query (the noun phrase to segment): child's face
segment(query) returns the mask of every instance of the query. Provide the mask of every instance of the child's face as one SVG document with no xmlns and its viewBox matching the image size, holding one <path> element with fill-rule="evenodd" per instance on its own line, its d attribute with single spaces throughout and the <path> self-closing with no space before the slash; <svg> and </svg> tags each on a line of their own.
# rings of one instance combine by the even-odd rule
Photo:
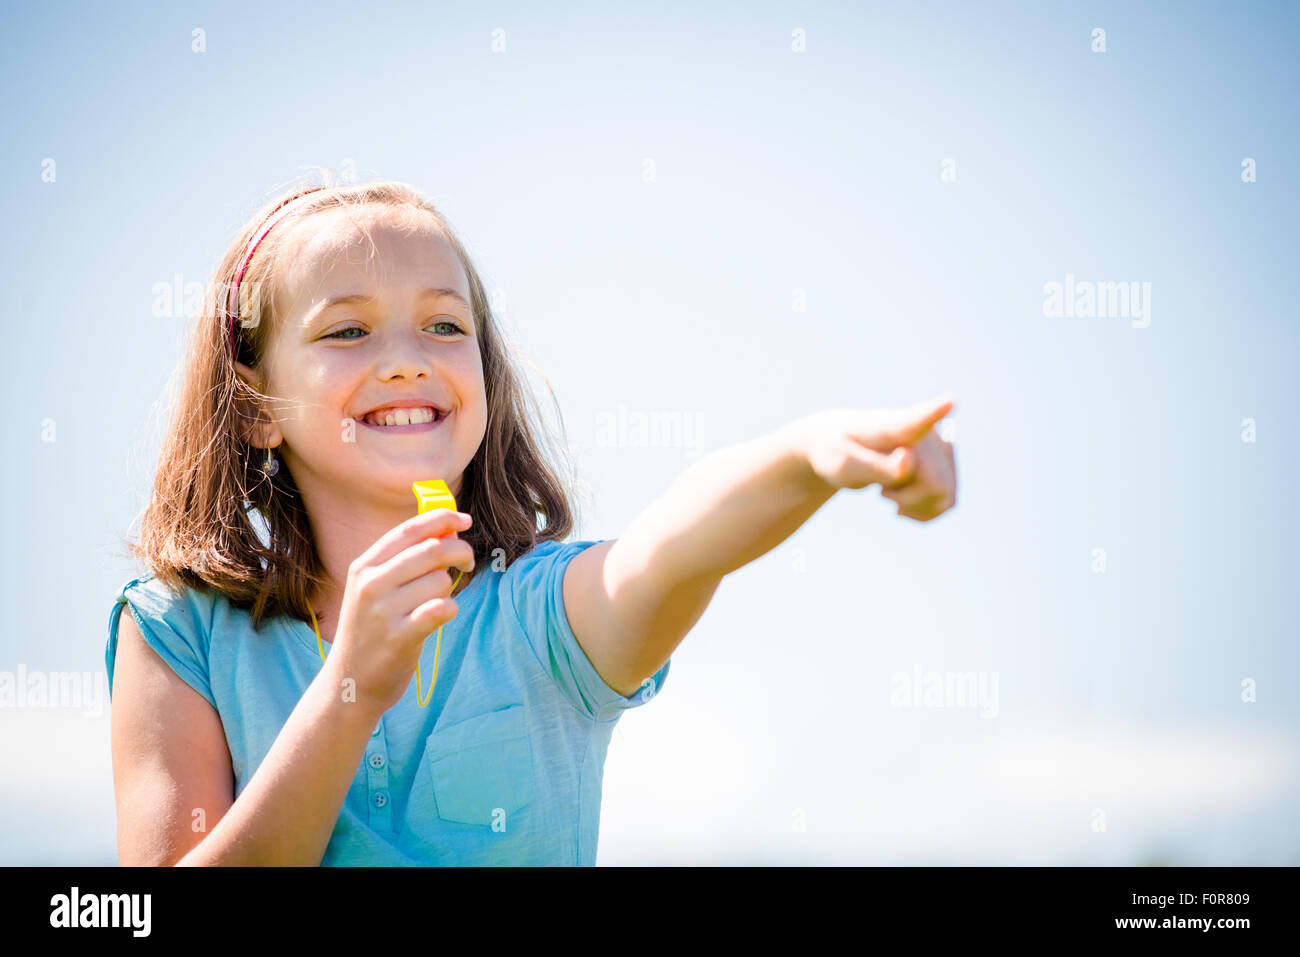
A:
<svg viewBox="0 0 1300 957">
<path fill-rule="evenodd" d="M 308 504 L 330 505 L 340 498 L 381 509 L 415 510 L 412 481 L 442 478 L 456 495 L 465 469 L 485 436 L 487 410 L 481 358 L 467 279 L 456 255 L 428 217 L 413 219 L 411 213 L 364 210 L 375 246 L 373 259 L 369 241 L 352 225 L 346 210 L 333 209 L 308 217 L 289 235 L 277 313 L 283 318 L 273 336 L 262 369 L 264 391 L 278 399 L 268 411 L 273 424 L 256 444 L 275 448 Z M 365 424 L 363 415 L 397 398 L 410 406 L 433 405 L 448 412 L 437 425 L 394 429 Z M 373 296 L 373 302 L 349 301 L 326 307 L 327 299 L 351 295 Z M 436 295 L 427 289 L 449 289 L 460 296 Z"/>
</svg>

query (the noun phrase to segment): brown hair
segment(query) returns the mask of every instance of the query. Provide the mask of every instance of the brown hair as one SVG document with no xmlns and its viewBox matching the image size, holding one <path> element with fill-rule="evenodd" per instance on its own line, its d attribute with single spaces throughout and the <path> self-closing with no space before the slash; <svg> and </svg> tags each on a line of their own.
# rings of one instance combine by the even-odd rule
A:
<svg viewBox="0 0 1300 957">
<path fill-rule="evenodd" d="M 327 580 L 315 547 L 305 507 L 287 467 L 269 477 L 259 468 L 267 453 L 246 441 L 265 395 L 239 377 L 232 358 L 226 298 L 249 242 L 275 208 L 305 187 L 297 187 L 269 202 L 244 225 L 223 256 L 204 297 L 202 312 L 188 333 L 185 355 L 177 371 L 184 381 L 171 403 L 150 502 L 143 513 L 138 541 L 126 540 L 131 552 L 158 579 L 175 590 L 186 587 L 215 589 L 237 607 L 248 608 L 256 631 L 264 617 L 288 614 L 309 622 L 309 596 Z M 387 207 L 430 215 L 459 258 L 467 276 L 483 368 L 487 408 L 486 435 L 463 474 L 456 507 L 474 516 L 472 527 L 458 536 L 473 546 L 477 573 L 487 564 L 498 570 L 543 540 L 563 541 L 574 527 L 573 482 L 561 483 L 542 448 L 546 432 L 515 356 L 520 355 L 498 328 L 477 270 L 442 214 L 408 185 L 396 181 L 330 186 L 298 199 L 257 248 L 240 283 L 237 331 L 238 361 L 257 369 L 282 318 L 276 314 L 279 268 L 292 227 L 306 217 L 329 208 Z M 250 507 L 262 517 L 267 541 L 253 524 Z M 457 592 L 471 579 L 465 575 Z"/>
</svg>

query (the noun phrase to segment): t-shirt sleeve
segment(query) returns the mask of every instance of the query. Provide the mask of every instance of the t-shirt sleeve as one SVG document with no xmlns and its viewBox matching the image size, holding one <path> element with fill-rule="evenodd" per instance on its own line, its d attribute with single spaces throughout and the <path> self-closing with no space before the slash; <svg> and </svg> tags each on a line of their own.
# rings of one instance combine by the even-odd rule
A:
<svg viewBox="0 0 1300 957">
<path fill-rule="evenodd" d="M 564 573 L 570 561 L 586 548 L 599 543 L 595 539 L 565 543 L 546 541 L 540 543 L 518 558 L 503 573 L 503 602 L 513 606 L 519 625 L 540 661 L 549 672 L 564 696 L 581 711 L 598 721 L 616 720 L 624 711 L 645 704 L 662 689 L 671 663 L 671 658 L 632 695 L 625 697 L 605 683 L 576 639 L 565 611 L 563 592 Z"/>
<path fill-rule="evenodd" d="M 106 665 L 111 701 L 116 648 L 120 617 L 128 607 L 143 638 L 173 671 L 216 708 L 216 704 L 209 681 L 209 631 L 204 625 L 202 605 L 189 591 L 178 596 L 156 579 L 150 576 L 130 581 L 118 595 L 109 616 L 109 634 L 106 651 Z"/>
</svg>

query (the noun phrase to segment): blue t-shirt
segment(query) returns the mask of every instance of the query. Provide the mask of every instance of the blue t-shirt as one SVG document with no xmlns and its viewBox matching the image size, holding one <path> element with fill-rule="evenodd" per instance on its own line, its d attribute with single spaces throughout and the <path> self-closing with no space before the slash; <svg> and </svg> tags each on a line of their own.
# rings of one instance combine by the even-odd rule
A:
<svg viewBox="0 0 1300 957">
<path fill-rule="evenodd" d="M 414 676 L 405 694 L 378 722 L 351 785 L 321 863 L 331 865 L 595 865 L 604 763 L 612 732 L 623 711 L 644 704 L 663 687 L 670 661 L 629 698 L 605 684 L 576 640 L 564 610 L 562 581 L 569 560 L 596 541 L 543 541 L 499 572 L 484 564 L 463 591 L 454 594 L 459 614 L 443 627 L 433 696 L 427 687 L 433 679 L 436 631 L 427 639 L 419 666 L 426 706 L 419 706 Z M 142 636 L 172 669 L 214 707 L 222 722 L 233 765 L 236 797 L 245 789 L 305 690 L 323 666 L 314 627 L 285 614 L 263 620 L 261 634 L 254 631 L 247 611 L 233 607 L 216 591 L 189 589 L 177 596 L 149 574 L 124 585 L 110 614 L 106 661 L 111 696 L 119 613 L 129 604 Z"/>
</svg>

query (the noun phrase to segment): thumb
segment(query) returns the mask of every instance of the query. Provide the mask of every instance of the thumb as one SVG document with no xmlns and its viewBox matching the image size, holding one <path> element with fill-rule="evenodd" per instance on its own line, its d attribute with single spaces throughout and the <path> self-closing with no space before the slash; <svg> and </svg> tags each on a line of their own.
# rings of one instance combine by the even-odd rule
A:
<svg viewBox="0 0 1300 957">
<path fill-rule="evenodd" d="M 944 394 L 895 412 L 888 426 L 883 431 L 883 437 L 887 443 L 897 446 L 910 445 L 919 439 L 936 423 L 949 413 L 955 405 L 955 398 L 950 394 Z"/>
<path fill-rule="evenodd" d="M 914 474 L 916 466 L 916 454 L 910 449 L 904 446 L 897 447 L 887 455 L 859 445 L 853 451 L 856 467 L 852 480 L 845 484 L 851 488 L 863 488 L 872 484 L 879 484 L 886 489 L 899 486 L 910 481 Z"/>
</svg>

